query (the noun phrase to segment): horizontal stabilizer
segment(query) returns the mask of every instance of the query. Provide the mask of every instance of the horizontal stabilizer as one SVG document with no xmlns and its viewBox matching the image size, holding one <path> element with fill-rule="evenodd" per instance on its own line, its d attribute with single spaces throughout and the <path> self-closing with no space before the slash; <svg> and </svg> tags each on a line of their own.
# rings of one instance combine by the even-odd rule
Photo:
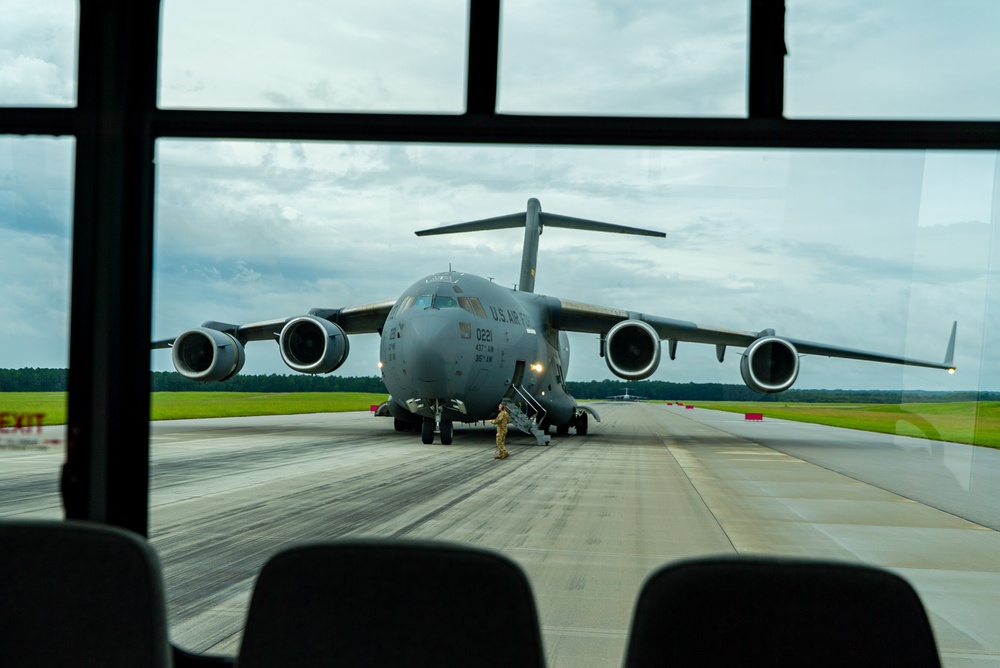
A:
<svg viewBox="0 0 1000 668">
<path fill-rule="evenodd" d="M 589 231 L 659 237 L 662 238 L 666 236 L 664 232 L 608 223 L 561 215 L 539 212 L 539 220 L 542 229 L 546 226 Z M 524 212 L 513 214 L 431 228 L 415 232 L 416 236 L 427 236 L 525 227 L 526 217 Z"/>
<path fill-rule="evenodd" d="M 507 215 L 448 225 L 415 232 L 416 236 L 425 236 L 525 227 L 521 267 L 518 289 L 525 292 L 534 292 L 535 270 L 537 261 L 538 239 L 546 225 L 556 227 L 587 231 L 660 237 L 667 236 L 663 232 L 542 212 L 539 201 L 535 198 L 530 198 L 527 203 L 526 211 Z"/>
<path fill-rule="evenodd" d="M 548 226 L 599 232 L 627 234 L 658 237 L 662 238 L 667 236 L 664 232 L 583 219 L 555 214 L 541 212 L 539 216 L 542 226 Z"/>
<path fill-rule="evenodd" d="M 443 226 L 414 232 L 418 236 L 427 236 L 457 233 L 482 231 L 498 229 L 525 227 L 525 212 L 519 213 Z"/>
</svg>

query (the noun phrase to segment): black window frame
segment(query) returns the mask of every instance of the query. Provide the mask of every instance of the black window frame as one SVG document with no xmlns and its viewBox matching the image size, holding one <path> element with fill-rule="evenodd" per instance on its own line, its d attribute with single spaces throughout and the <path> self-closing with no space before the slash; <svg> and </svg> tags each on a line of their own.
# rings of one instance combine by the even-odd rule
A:
<svg viewBox="0 0 1000 668">
<path fill-rule="evenodd" d="M 783 118 L 784 40 L 784 0 L 750 0 L 747 116 L 743 118 L 605 117 L 570 115 L 508 115 L 496 113 L 500 0 L 470 0 L 465 114 L 433 114 L 168 110 L 156 107 L 160 21 L 160 0 L 80 0 L 77 106 L 69 108 L 28 107 L 0 108 L 0 134 L 70 136 L 76 139 L 74 201 L 67 459 L 61 485 L 67 518 L 97 520 L 147 535 L 149 502 L 149 375 L 134 372 L 149 367 L 153 241 L 154 144 L 159 138 L 188 138 L 595 146 L 951 150 L 1000 150 L 1000 121 L 794 120 Z"/>
</svg>

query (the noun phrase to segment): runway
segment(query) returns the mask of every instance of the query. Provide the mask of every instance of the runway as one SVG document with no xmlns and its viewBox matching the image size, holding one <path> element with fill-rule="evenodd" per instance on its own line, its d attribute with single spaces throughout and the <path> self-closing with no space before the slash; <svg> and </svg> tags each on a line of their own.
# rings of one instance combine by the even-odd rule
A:
<svg viewBox="0 0 1000 668">
<path fill-rule="evenodd" d="M 453 446 L 421 445 L 418 435 L 394 433 L 391 421 L 362 413 L 183 421 L 153 423 L 151 542 L 163 560 L 168 592 L 172 640 L 193 651 L 235 654 L 254 576 L 268 555 L 288 542 L 350 536 L 392 536 L 453 541 L 495 549 L 517 561 L 532 579 L 549 666 L 621 666 L 633 603 L 643 579 L 659 565 L 682 557 L 720 553 L 765 553 L 860 561 L 890 568 L 912 581 L 928 608 L 945 666 L 998 665 L 1000 646 L 995 620 L 1000 618 L 1000 536 L 995 530 L 996 496 L 1000 452 L 779 421 L 748 423 L 739 415 L 642 403 L 598 404 L 603 420 L 585 437 L 554 437 L 550 447 L 536 446 L 532 437 L 511 435 L 509 460 L 493 460 L 493 432 L 487 428 L 457 429 Z M 17 492 L 29 500 L 0 505 L 2 515 L 52 513 L 55 483 L 40 471 L 57 471 L 62 452 L 0 452 L 0 486 L 23 480 Z"/>
</svg>

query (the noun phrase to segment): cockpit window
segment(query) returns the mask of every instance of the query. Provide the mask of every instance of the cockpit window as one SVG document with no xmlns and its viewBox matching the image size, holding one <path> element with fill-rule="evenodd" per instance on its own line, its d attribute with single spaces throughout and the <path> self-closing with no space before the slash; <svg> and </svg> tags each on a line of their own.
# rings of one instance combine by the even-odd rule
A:
<svg viewBox="0 0 1000 668">
<path fill-rule="evenodd" d="M 457 299 L 453 297 L 437 295 L 434 300 L 434 306 L 438 308 L 454 308 L 458 307 L 458 303 Z"/>
<path fill-rule="evenodd" d="M 467 312 L 482 318 L 487 317 L 479 298 L 462 296 L 456 297 L 441 295 L 424 294 L 419 296 L 409 295 L 399 301 L 390 314 L 390 318 L 412 307 L 417 308 L 461 308 Z"/>
<path fill-rule="evenodd" d="M 415 296 L 405 296 L 396 303 L 389 315 L 389 319 L 393 318 L 396 314 L 400 313 L 410 307 L 415 299 Z"/>
<path fill-rule="evenodd" d="M 473 307 L 468 304 L 468 299 L 464 297 L 457 298 L 450 296 L 425 294 L 415 297 L 411 296 L 406 298 L 402 303 L 399 309 L 401 311 L 411 307 L 418 308 L 435 308 L 440 309 L 461 307 L 471 313 L 474 313 Z M 465 305 L 461 304 L 459 300 L 466 301 Z"/>
<path fill-rule="evenodd" d="M 484 318 L 486 317 L 485 311 L 481 303 L 478 298 L 474 297 L 470 297 L 469 300 L 477 316 Z"/>
</svg>

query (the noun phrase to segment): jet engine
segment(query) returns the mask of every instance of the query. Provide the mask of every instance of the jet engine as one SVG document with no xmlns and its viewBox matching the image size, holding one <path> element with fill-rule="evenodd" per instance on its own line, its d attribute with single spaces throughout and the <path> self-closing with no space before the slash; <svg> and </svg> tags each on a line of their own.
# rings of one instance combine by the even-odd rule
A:
<svg viewBox="0 0 1000 668">
<path fill-rule="evenodd" d="M 605 357 L 608 368 L 618 377 L 628 380 L 643 380 L 652 375 L 658 367 L 661 354 L 661 349 L 659 336 L 653 327 L 644 321 L 636 320 L 624 320 L 613 326 L 608 332 L 605 338 Z"/>
<path fill-rule="evenodd" d="M 189 379 L 201 382 L 224 381 L 237 374 L 242 368 L 246 359 L 243 345 L 234 337 L 229 334 L 209 328 L 196 328 L 183 333 L 175 339 L 172 348 L 172 358 L 175 369 L 183 376 Z"/>
<path fill-rule="evenodd" d="M 799 369 L 799 359 L 797 350 L 792 343 L 778 337 L 769 336 L 755 339 L 742 354 L 740 365 L 741 376 L 748 387 L 756 392 L 768 394 L 781 392 L 790 388 L 796 380 Z"/>
<path fill-rule="evenodd" d="M 341 327 L 324 319 L 313 316 L 301 316 L 291 320 L 282 328 L 279 338 L 280 353 L 285 364 L 297 372 L 316 374 L 329 373 L 343 364 L 349 354 L 349 342 L 346 334 Z"/>
</svg>

